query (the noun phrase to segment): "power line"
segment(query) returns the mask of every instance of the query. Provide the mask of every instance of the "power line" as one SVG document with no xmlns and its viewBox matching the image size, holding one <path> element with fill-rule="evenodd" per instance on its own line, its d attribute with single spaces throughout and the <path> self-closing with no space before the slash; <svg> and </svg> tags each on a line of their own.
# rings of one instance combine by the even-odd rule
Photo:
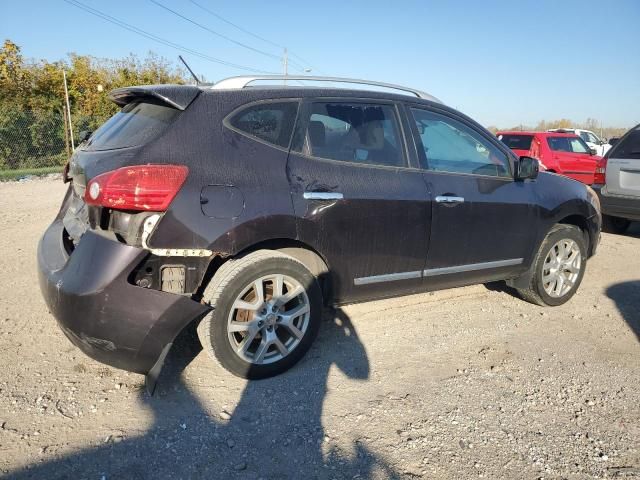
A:
<svg viewBox="0 0 640 480">
<path fill-rule="evenodd" d="M 271 74 L 274 72 L 265 71 L 233 63 L 214 57 L 170 41 L 141 29 L 86 5 L 76 0 L 64 0 L 65 2 L 113 24 L 151 40 L 156 42 L 183 52 L 188 53 L 211 62 L 246 71 L 257 73 Z"/>
<path fill-rule="evenodd" d="M 151 2 L 161 8 L 198 27 L 216 36 L 224 39 L 239 46 L 258 53 L 273 59 L 280 61 L 283 59 L 280 56 L 258 49 L 229 37 L 214 30 L 170 8 L 156 0 L 148 0 Z M 293 63 L 299 66 L 297 68 L 293 67 L 300 72 L 304 72 L 304 66 L 297 62 L 289 60 L 289 64 Z"/>
<path fill-rule="evenodd" d="M 190 0 L 193 4 L 224 22 L 249 35 L 271 45 L 280 49 L 282 49 L 286 47 L 284 47 L 263 37 L 256 34 L 226 19 L 218 14 L 203 6 L 193 0 Z"/>
<path fill-rule="evenodd" d="M 214 35 L 224 39 L 237 45 L 263 55 L 277 60 L 281 60 L 281 57 L 250 46 L 241 42 L 235 40 L 225 35 L 215 31 L 202 24 L 199 23 L 194 20 L 187 17 L 155 0 L 149 0 L 153 3 L 163 9 L 181 18 L 186 21 L 191 23 L 208 32 Z"/>
<path fill-rule="evenodd" d="M 205 7 L 194 0 L 189 1 L 206 12 L 222 21 L 247 34 L 255 38 L 271 45 L 280 49 L 285 49 L 286 47 L 267 39 L 244 28 L 230 21 L 206 7 Z M 295 57 L 304 62 L 307 67 L 312 67 L 320 73 L 322 73 L 314 67 L 306 60 L 293 52 L 289 51 L 289 55 Z M 305 65 L 303 65 L 298 62 L 294 61 L 299 66 L 304 69 Z"/>
</svg>

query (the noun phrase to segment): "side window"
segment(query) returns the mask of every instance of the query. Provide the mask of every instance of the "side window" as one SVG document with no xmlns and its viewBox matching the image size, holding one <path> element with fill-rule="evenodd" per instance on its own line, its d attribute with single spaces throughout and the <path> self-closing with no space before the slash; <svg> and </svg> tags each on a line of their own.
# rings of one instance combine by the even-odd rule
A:
<svg viewBox="0 0 640 480">
<path fill-rule="evenodd" d="M 571 152 L 571 146 L 569 142 L 568 137 L 548 137 L 547 142 L 551 150 L 556 151 Z"/>
<path fill-rule="evenodd" d="M 398 167 L 405 166 L 405 161 L 402 152 L 398 123 L 393 106 L 359 103 L 319 102 L 312 104 L 303 148 L 303 153 L 316 157 L 347 162 Z"/>
<path fill-rule="evenodd" d="M 572 153 L 589 153 L 589 149 L 585 142 L 579 137 L 548 137 L 547 140 L 549 147 L 554 151 L 558 151 Z"/>
<path fill-rule="evenodd" d="M 608 154 L 609 158 L 630 159 L 640 159 L 640 127 L 636 127 L 632 132 L 627 135 L 624 139 L 613 147 L 612 151 Z"/>
<path fill-rule="evenodd" d="M 587 132 L 582 131 L 580 132 L 580 136 L 585 142 L 589 142 L 593 140 L 590 140 L 589 135 Z"/>
<path fill-rule="evenodd" d="M 509 159 L 505 154 L 478 133 L 457 120 L 426 110 L 415 108 L 411 108 L 419 136 L 419 142 L 422 146 L 425 155 L 421 157 L 421 164 L 424 169 L 435 171 L 493 176 L 511 178 Z"/>
<path fill-rule="evenodd" d="M 262 103 L 251 105 L 237 112 L 230 118 L 229 123 L 233 127 L 250 136 L 287 149 L 289 145 L 295 121 L 298 106 L 298 102 L 289 101 L 287 102 L 276 102 Z"/>
<path fill-rule="evenodd" d="M 589 153 L 589 148 L 584 141 L 579 138 L 570 138 L 569 141 L 570 141 L 571 151 L 575 153 Z"/>
</svg>

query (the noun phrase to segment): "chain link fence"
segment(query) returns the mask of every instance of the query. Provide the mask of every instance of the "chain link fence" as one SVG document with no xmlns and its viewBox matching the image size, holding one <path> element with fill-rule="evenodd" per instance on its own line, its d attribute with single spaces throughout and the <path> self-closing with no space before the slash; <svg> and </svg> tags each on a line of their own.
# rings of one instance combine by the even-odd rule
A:
<svg viewBox="0 0 640 480">
<path fill-rule="evenodd" d="M 0 111 L 0 175 L 9 176 L 13 173 L 17 175 L 22 171 L 48 168 L 52 170 L 63 165 L 71 154 L 71 142 L 67 132 L 65 114 L 61 111 L 29 110 L 5 109 Z"/>
</svg>

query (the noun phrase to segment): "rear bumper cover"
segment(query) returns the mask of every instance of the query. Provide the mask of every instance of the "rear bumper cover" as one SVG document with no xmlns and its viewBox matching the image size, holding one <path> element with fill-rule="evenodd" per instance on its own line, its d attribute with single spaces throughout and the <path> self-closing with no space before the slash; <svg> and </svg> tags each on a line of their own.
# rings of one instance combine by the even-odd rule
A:
<svg viewBox="0 0 640 480">
<path fill-rule="evenodd" d="M 146 375 L 162 357 L 163 351 L 190 322 L 202 316 L 208 311 L 208 307 L 183 296 L 135 286 L 128 282 L 128 276 L 148 253 L 144 249 L 128 246 L 95 233 L 90 230 L 85 233 L 75 250 L 68 256 L 63 243 L 63 224 L 58 218 L 47 230 L 38 244 L 38 266 L 40 287 L 45 300 L 60 327 L 71 342 L 92 358 L 114 367 Z"/>
<path fill-rule="evenodd" d="M 596 192 L 600 201 L 602 213 L 606 215 L 624 218 L 626 219 L 640 221 L 640 198 L 633 198 L 607 195 L 605 185 L 592 185 L 592 187 Z"/>
</svg>

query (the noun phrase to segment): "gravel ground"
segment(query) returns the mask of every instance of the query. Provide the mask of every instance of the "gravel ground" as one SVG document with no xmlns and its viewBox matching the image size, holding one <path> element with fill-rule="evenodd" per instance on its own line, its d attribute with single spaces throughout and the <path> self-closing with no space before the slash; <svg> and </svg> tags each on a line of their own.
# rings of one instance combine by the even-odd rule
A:
<svg viewBox="0 0 640 480">
<path fill-rule="evenodd" d="M 106 367 L 86 357 L 67 341 L 42 302 L 36 279 L 35 248 L 40 235 L 55 214 L 65 191 L 61 183 L 48 179 L 0 184 L 0 268 L 4 273 L 0 278 L 0 472 L 9 478 L 81 479 L 208 478 L 270 479 L 291 478 L 339 479 L 344 478 L 524 478 L 529 479 L 640 478 L 640 224 L 635 224 L 627 236 L 604 235 L 598 254 L 590 263 L 580 291 L 567 305 L 543 309 L 523 302 L 498 286 L 477 286 L 351 306 L 327 313 L 320 337 L 300 365 L 280 377 L 248 383 L 212 366 L 191 330 L 184 333 L 174 347 L 154 398 L 144 394 L 143 377 Z"/>
</svg>

